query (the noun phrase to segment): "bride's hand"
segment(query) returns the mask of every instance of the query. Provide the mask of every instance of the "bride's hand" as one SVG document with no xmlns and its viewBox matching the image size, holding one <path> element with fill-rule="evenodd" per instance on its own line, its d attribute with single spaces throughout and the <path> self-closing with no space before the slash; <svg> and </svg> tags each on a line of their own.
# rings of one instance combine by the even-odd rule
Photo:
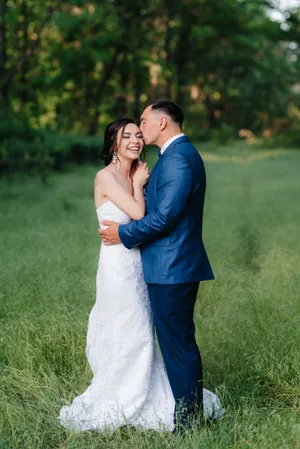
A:
<svg viewBox="0 0 300 449">
<path fill-rule="evenodd" d="M 139 162 L 139 164 L 133 176 L 133 183 L 142 186 L 144 186 L 148 180 L 150 175 L 148 168 L 147 163 L 143 162 Z"/>
</svg>

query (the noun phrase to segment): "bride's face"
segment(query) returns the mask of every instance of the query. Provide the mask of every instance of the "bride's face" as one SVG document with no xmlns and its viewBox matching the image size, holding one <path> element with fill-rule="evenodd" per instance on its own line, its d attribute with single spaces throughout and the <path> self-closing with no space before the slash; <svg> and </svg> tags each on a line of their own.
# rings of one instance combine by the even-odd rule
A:
<svg viewBox="0 0 300 449">
<path fill-rule="evenodd" d="M 132 160 L 132 161 L 138 158 L 143 148 L 143 137 L 141 132 L 137 125 L 130 123 L 123 128 L 118 131 L 117 140 L 117 152 L 119 159 L 123 159 L 121 158 Z"/>
</svg>

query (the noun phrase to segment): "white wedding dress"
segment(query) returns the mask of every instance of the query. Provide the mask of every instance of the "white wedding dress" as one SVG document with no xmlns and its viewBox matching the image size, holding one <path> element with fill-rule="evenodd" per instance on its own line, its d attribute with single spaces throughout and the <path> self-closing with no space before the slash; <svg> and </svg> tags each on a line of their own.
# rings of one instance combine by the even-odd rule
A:
<svg viewBox="0 0 300 449">
<path fill-rule="evenodd" d="M 173 430 L 174 400 L 162 358 L 155 343 L 151 313 L 147 287 L 144 281 L 140 252 L 138 248 L 128 250 L 121 244 L 113 246 L 106 246 L 102 244 L 100 254 L 97 275 L 97 286 L 96 302 L 89 316 L 86 353 L 93 376 L 92 382 L 85 392 L 73 400 L 72 404 L 61 409 L 59 417 L 61 425 L 75 431 L 93 430 L 112 431 L 120 426 L 128 424 L 142 429 Z M 105 203 L 96 210 L 100 225 L 102 220 L 111 220 L 121 223 L 128 223 L 131 218 L 110 201 Z M 204 415 L 217 417 L 223 414 L 220 402 L 216 395 L 204 389 Z"/>
</svg>

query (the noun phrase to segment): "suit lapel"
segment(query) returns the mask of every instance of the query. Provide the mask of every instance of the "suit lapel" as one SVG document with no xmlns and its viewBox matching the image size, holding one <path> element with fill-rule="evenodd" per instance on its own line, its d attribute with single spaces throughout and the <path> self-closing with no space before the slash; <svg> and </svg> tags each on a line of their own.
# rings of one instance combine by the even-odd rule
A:
<svg viewBox="0 0 300 449">
<path fill-rule="evenodd" d="M 147 184 L 146 193 L 146 200 L 147 210 L 148 210 L 153 208 L 153 202 L 155 202 L 156 194 L 156 180 L 159 169 L 164 157 L 167 157 L 172 154 L 174 149 L 175 149 L 177 143 L 188 142 L 189 142 L 189 140 L 186 136 L 182 136 L 170 144 L 165 151 L 160 157 L 154 166 L 151 172 L 151 174 L 149 180 Z"/>
</svg>

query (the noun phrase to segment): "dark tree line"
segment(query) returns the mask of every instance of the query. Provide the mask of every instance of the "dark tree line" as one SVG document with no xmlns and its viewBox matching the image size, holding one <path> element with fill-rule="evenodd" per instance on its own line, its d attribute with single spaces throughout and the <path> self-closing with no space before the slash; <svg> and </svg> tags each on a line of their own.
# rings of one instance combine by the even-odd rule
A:
<svg viewBox="0 0 300 449">
<path fill-rule="evenodd" d="M 300 40 L 300 8 L 287 12 L 282 23 L 270 20 L 271 4 L 265 0 L 186 0 L 180 3 L 169 0 L 96 0 L 92 1 L 0 0 L 0 96 L 2 113 L 23 114 L 34 128 L 42 128 L 63 133 L 71 131 L 96 135 L 101 125 L 114 117 L 129 115 L 138 117 L 143 104 L 161 96 L 171 97 L 184 107 L 190 124 L 207 132 L 227 126 L 236 131 L 247 129 L 259 133 L 267 130 L 280 130 L 290 126 L 299 110 Z"/>
</svg>

